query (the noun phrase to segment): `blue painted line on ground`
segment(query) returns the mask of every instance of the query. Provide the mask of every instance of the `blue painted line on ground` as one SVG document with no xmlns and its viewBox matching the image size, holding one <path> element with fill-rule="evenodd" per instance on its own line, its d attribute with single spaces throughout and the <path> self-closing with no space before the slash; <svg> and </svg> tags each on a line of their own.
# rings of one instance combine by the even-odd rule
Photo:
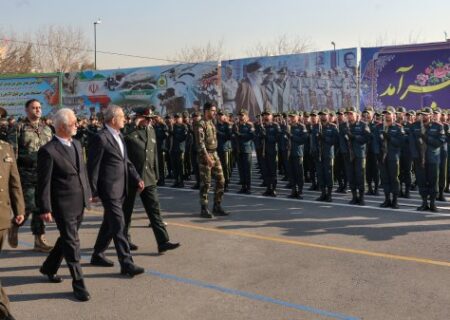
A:
<svg viewBox="0 0 450 320">
<path fill-rule="evenodd" d="M 326 317 L 342 320 L 360 320 L 360 318 L 349 316 L 342 314 L 319 309 L 303 305 L 293 303 L 261 295 L 239 290 L 228 288 L 205 282 L 163 273 L 153 270 L 146 269 L 146 274 L 149 275 L 158 277 L 162 279 L 172 280 L 178 282 L 195 286 L 220 292 L 231 295 L 243 297 L 251 300 L 274 304 L 285 307 L 307 312 Z M 19 241 L 20 244 L 26 247 L 34 247 L 31 243 Z M 90 261 L 90 256 L 86 255 L 81 255 L 81 260 Z"/>
</svg>

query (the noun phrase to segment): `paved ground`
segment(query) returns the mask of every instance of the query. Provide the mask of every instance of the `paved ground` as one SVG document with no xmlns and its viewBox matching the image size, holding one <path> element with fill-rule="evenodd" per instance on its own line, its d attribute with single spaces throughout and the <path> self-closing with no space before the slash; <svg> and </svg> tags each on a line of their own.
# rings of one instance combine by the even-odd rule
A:
<svg viewBox="0 0 450 320">
<path fill-rule="evenodd" d="M 14 313 L 18 319 L 265 319 L 450 319 L 450 203 L 442 203 L 440 214 L 415 212 L 414 207 L 420 204 L 417 194 L 413 192 L 413 199 L 401 199 L 401 210 L 384 210 L 377 207 L 383 197 L 367 197 L 367 207 L 348 206 L 349 195 L 336 195 L 333 204 L 316 203 L 317 192 L 306 191 L 304 200 L 287 199 L 288 190 L 280 189 L 278 198 L 263 198 L 255 180 L 252 195 L 244 196 L 236 194 L 237 185 L 225 196 L 225 207 L 232 216 L 205 221 L 199 218 L 198 191 L 188 189 L 159 188 L 161 202 L 171 239 L 183 243 L 179 249 L 160 256 L 146 218 L 138 203 L 131 235 L 140 248 L 134 255 L 135 262 L 147 269 L 146 274 L 130 280 L 120 276 L 118 267 L 110 268 L 91 267 L 87 262 L 101 221 L 101 214 L 97 211 L 90 212 L 86 217 L 81 233 L 85 276 L 93 300 L 81 304 L 72 299 L 70 277 L 65 266 L 60 272 L 66 280 L 61 284 L 50 284 L 39 274 L 38 269 L 46 255 L 31 252 L 32 240 L 28 227 L 23 227 L 20 236 L 21 243 L 18 249 L 5 248 L 1 261 L 0 271 L 2 282 L 10 296 Z M 52 243 L 56 238 L 55 225 L 50 225 L 48 235 Z M 115 252 L 112 247 L 108 253 L 116 261 Z"/>
</svg>

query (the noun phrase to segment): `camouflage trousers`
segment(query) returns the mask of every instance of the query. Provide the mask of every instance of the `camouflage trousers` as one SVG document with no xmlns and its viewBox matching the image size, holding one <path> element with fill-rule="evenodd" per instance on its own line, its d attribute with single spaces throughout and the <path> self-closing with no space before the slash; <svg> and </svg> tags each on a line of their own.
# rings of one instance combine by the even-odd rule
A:
<svg viewBox="0 0 450 320">
<path fill-rule="evenodd" d="M 210 168 L 207 163 L 205 158 L 201 156 L 198 161 L 199 165 L 200 179 L 200 205 L 208 205 L 208 193 L 211 183 L 211 176 L 214 176 L 215 180 L 214 203 L 219 205 L 222 201 L 224 190 L 225 180 L 220 160 L 218 156 L 217 152 L 208 152 L 214 163 L 212 167 Z"/>
<path fill-rule="evenodd" d="M 32 216 L 31 221 L 31 230 L 34 235 L 38 235 L 45 234 L 45 226 L 44 222 L 40 219 L 39 215 L 40 213 L 37 207 L 36 203 L 35 186 L 22 185 L 24 198 L 25 202 L 25 208 L 26 210 L 24 223 L 23 221 L 22 226 L 29 217 L 31 213 Z"/>
</svg>

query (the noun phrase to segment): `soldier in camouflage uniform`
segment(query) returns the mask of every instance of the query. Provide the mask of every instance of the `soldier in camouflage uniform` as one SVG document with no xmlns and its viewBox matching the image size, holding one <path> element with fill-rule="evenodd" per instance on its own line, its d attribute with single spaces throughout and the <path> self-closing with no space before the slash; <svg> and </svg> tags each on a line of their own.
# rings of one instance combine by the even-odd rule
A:
<svg viewBox="0 0 450 320">
<path fill-rule="evenodd" d="M 47 242 L 44 236 L 45 232 L 45 225 L 39 216 L 39 210 L 36 206 L 35 197 L 35 189 L 37 181 L 37 174 L 36 170 L 37 164 L 37 154 L 40 147 L 44 145 L 52 139 L 52 132 L 50 128 L 41 121 L 41 103 L 37 100 L 33 99 L 26 102 L 25 109 L 27 116 L 24 121 L 18 124 L 15 131 L 11 134 L 10 139 L 15 149 L 25 202 L 26 208 L 25 221 L 32 213 L 31 228 L 32 232 L 35 237 L 34 251 L 49 252 L 52 248 Z M 17 247 L 18 241 L 18 231 L 19 225 L 13 224 L 10 230 L 8 240 L 12 248 Z"/>
<path fill-rule="evenodd" d="M 204 119 L 197 122 L 194 130 L 195 138 L 197 145 L 199 169 L 200 173 L 200 196 L 201 212 L 200 216 L 206 218 L 212 218 L 216 215 L 228 215 L 221 206 L 224 190 L 225 181 L 220 160 L 216 151 L 217 149 L 217 141 L 216 128 L 212 120 L 216 117 L 216 106 L 208 102 L 204 104 Z M 211 175 L 215 175 L 214 205 L 212 215 L 208 209 L 208 192 L 211 181 Z"/>
</svg>

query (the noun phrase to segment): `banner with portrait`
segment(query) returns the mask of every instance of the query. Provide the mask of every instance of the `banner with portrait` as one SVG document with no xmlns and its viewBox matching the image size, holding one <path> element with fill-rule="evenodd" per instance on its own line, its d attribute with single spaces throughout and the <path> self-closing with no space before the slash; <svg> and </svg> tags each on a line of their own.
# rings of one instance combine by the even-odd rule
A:
<svg viewBox="0 0 450 320">
<path fill-rule="evenodd" d="M 153 106 L 156 111 L 162 114 L 198 109 L 204 102 L 218 99 L 219 90 L 218 83 L 218 66 L 216 62 L 201 63 L 172 65 L 136 68 L 74 72 L 63 74 L 62 79 L 63 95 L 62 100 L 64 106 L 72 108 L 78 114 L 90 115 L 111 103 L 122 106 L 127 112 L 136 107 Z"/>
<path fill-rule="evenodd" d="M 431 107 L 450 108 L 450 43 L 423 44 L 368 48 L 361 48 L 361 107 L 371 106 L 380 109 L 390 106 L 398 107 L 402 106 L 408 109 L 419 109 L 423 107 Z"/>
<path fill-rule="evenodd" d="M 36 99 L 40 101 L 42 108 L 42 114 L 47 115 L 60 105 L 60 93 L 59 86 L 60 79 L 58 74 L 38 74 L 34 75 L 28 75 L 9 77 L 0 77 L 0 106 L 6 110 L 8 115 L 17 116 L 25 116 L 25 102 L 31 99 Z"/>
<path fill-rule="evenodd" d="M 356 48 L 269 57 L 252 58 L 222 61 L 222 87 L 223 109 L 230 111 L 238 111 L 242 109 L 248 109 L 250 116 L 254 117 L 265 109 L 270 109 L 274 112 L 286 112 L 292 110 L 298 110 L 309 111 L 314 108 L 318 109 L 327 108 L 334 110 L 344 107 L 355 106 L 357 101 L 357 76 L 356 72 L 357 52 Z"/>
</svg>

